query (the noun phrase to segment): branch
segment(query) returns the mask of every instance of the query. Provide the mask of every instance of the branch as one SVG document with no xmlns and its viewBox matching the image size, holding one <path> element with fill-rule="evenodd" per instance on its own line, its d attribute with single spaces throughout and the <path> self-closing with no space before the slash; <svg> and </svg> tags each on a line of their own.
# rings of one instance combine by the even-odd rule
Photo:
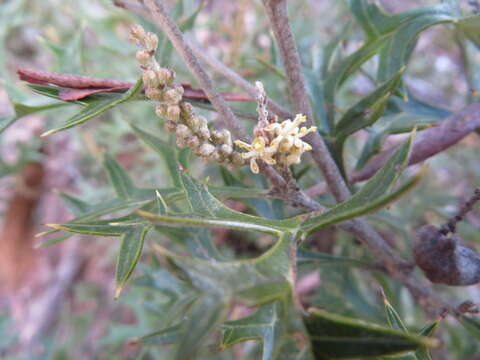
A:
<svg viewBox="0 0 480 360">
<path fill-rule="evenodd" d="M 256 90 L 254 85 L 253 85 L 240 75 L 212 56 L 204 49 L 190 41 L 189 43 L 195 55 L 208 65 L 215 71 L 221 74 L 232 83 L 242 89 L 248 94 L 254 98 L 256 95 Z M 293 119 L 294 115 L 270 98 L 267 98 L 267 106 L 271 112 L 277 115 L 281 118 L 288 119 Z"/>
<path fill-rule="evenodd" d="M 422 131 L 415 139 L 412 150 L 412 154 L 410 158 L 409 165 L 413 165 L 441 152 L 454 145 L 464 137 L 475 130 L 480 129 L 480 103 L 476 102 L 457 112 L 444 119 L 439 125 Z M 385 162 L 397 148 L 393 147 L 376 156 L 361 170 L 355 173 L 351 177 L 351 182 L 357 182 L 364 181 L 372 176 L 382 167 Z"/>
<path fill-rule="evenodd" d="M 279 50 L 286 73 L 289 91 L 296 112 L 304 114 L 307 118 L 308 125 L 313 126 L 313 112 L 309 100 L 305 84 L 299 55 L 290 25 L 287 10 L 287 0 L 263 0 L 264 5 L 279 48 Z M 328 185 L 338 202 L 344 201 L 350 197 L 350 192 L 325 143 L 318 133 L 315 132 L 308 135 L 305 139 L 313 146 L 312 156 L 322 171 Z"/>
<path fill-rule="evenodd" d="M 441 152 L 446 150 L 457 143 L 473 131 L 480 129 L 480 103 L 476 102 L 469 105 L 463 109 L 451 115 L 445 119 L 437 126 L 422 131 L 416 138 L 413 145 L 409 165 L 413 165 L 423 161 Z M 373 176 L 396 150 L 399 147 L 395 145 L 375 156 L 361 170 L 350 175 L 350 183 L 355 183 L 367 180 Z M 328 192 L 328 186 L 324 183 L 319 183 L 306 190 L 306 194 L 311 197 L 316 197 Z"/>
</svg>

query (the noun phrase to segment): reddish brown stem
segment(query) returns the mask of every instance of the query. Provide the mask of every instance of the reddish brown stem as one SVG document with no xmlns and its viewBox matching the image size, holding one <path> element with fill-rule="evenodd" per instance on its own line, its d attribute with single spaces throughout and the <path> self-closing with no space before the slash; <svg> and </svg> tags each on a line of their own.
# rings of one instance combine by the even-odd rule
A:
<svg viewBox="0 0 480 360">
<path fill-rule="evenodd" d="M 462 110 L 451 115 L 444 120 L 437 126 L 422 131 L 415 140 L 412 150 L 409 165 L 418 163 L 432 156 L 445 150 L 455 144 L 468 134 L 480 128 L 480 103 L 477 102 L 470 105 Z M 377 172 L 396 149 L 395 146 L 374 157 L 361 171 L 354 173 L 351 177 L 351 182 L 359 182 L 368 179 Z"/>
<path fill-rule="evenodd" d="M 99 92 L 126 91 L 134 85 L 132 82 L 119 81 L 71 74 L 65 74 L 48 72 L 39 70 L 25 69 L 19 69 L 17 72 L 20 79 L 35 84 L 46 85 L 50 84 L 67 88 L 60 91 L 60 98 L 65 101 L 78 100 Z M 209 100 L 203 89 L 193 89 L 189 83 L 182 83 L 184 90 L 184 97 L 190 99 L 196 99 Z M 226 101 L 254 101 L 255 99 L 249 96 L 241 94 L 222 92 L 221 95 Z"/>
<path fill-rule="evenodd" d="M 70 74 L 64 74 L 28 69 L 19 69 L 17 72 L 20 79 L 32 83 L 44 85 L 51 84 L 64 87 L 77 89 L 94 88 L 122 88 L 127 89 L 131 87 L 133 83 L 120 81 Z"/>
</svg>

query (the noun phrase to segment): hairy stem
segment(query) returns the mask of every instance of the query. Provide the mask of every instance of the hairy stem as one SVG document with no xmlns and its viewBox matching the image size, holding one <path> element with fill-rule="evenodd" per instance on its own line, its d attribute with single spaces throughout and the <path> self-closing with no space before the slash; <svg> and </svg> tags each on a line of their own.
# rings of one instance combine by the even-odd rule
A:
<svg viewBox="0 0 480 360">
<path fill-rule="evenodd" d="M 263 0 L 278 46 L 285 70 L 290 95 L 296 112 L 304 114 L 307 118 L 308 125 L 313 126 L 313 114 L 306 88 L 299 55 L 290 25 L 287 10 L 287 4 L 286 0 Z M 322 171 L 325 177 L 329 187 L 338 202 L 344 201 L 350 197 L 350 192 L 324 141 L 317 132 L 307 135 L 306 140 L 313 146 L 312 156 Z"/>
</svg>

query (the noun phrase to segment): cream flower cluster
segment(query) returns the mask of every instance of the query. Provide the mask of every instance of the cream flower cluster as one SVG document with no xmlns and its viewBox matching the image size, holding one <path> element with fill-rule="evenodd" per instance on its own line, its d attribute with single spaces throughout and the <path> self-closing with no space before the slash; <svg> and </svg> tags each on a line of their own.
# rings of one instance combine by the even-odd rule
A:
<svg viewBox="0 0 480 360">
<path fill-rule="evenodd" d="M 253 139 L 252 144 L 248 144 L 239 140 L 235 140 L 235 144 L 248 151 L 242 154 L 243 159 L 250 159 L 250 168 L 253 173 L 258 173 L 259 171 L 257 160 L 262 160 L 271 165 L 289 166 L 300 162 L 301 156 L 304 152 L 312 150 L 311 146 L 300 138 L 318 129 L 315 127 L 299 127 L 302 123 L 306 122 L 306 117 L 299 114 L 293 120 L 286 120 L 280 123 L 276 122 L 271 123 L 263 128 L 262 135 L 257 136 Z"/>
<path fill-rule="evenodd" d="M 191 104 L 182 100 L 184 90 L 182 86 L 174 83 L 176 73 L 169 69 L 161 67 L 155 59 L 155 54 L 158 44 L 158 39 L 155 34 L 146 32 L 140 25 L 134 25 L 131 30 L 131 36 L 139 48 L 136 55 L 142 69 L 146 96 L 151 100 L 163 102 L 155 108 L 157 116 L 167 119 L 165 123 L 165 130 L 176 133 L 176 144 L 180 147 L 190 147 L 194 154 L 206 160 L 235 165 L 243 165 L 245 161 L 240 153 L 235 151 L 230 132 L 226 130 L 209 130 L 206 117 L 195 114 Z"/>
</svg>

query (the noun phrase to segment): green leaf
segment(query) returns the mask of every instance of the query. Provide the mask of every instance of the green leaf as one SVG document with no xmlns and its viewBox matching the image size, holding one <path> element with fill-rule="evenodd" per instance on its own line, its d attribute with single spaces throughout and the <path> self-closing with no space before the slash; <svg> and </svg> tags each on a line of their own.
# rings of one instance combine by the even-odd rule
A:
<svg viewBox="0 0 480 360">
<path fill-rule="evenodd" d="M 308 250 L 300 247 L 297 251 L 297 263 L 299 266 L 304 265 L 317 264 L 321 267 L 326 266 L 334 266 L 367 268 L 371 268 L 371 264 L 360 260 L 343 256 L 337 256 L 325 253 L 317 252 Z"/>
<path fill-rule="evenodd" d="M 383 45 L 385 44 L 386 40 L 385 38 L 379 38 L 373 41 L 365 43 L 362 47 L 341 61 L 328 76 L 325 80 L 324 92 L 325 100 L 325 105 L 327 110 L 326 119 L 329 124 L 335 124 L 335 99 L 337 90 L 351 74 L 355 73 L 361 66 L 380 50 Z"/>
<path fill-rule="evenodd" d="M 187 248 L 192 256 L 203 259 L 225 260 L 223 256 L 215 246 L 214 241 L 209 230 L 205 229 L 191 228 L 186 227 L 180 228 L 164 227 L 158 226 L 154 228 L 162 234 L 167 236 L 180 243 Z"/>
<path fill-rule="evenodd" d="M 12 115 L 10 116 L 4 116 L 0 117 L 0 135 L 4 131 L 16 121 L 20 117 L 14 116 L 16 115 Z"/>
<path fill-rule="evenodd" d="M 459 19 L 456 23 L 457 28 L 461 31 L 472 41 L 478 46 L 480 46 L 480 15 L 477 14 Z"/>
<path fill-rule="evenodd" d="M 92 102 L 75 115 L 66 121 L 64 125 L 57 128 L 46 131 L 40 137 L 44 137 L 52 134 L 61 131 L 74 127 L 83 123 L 123 103 L 133 99 L 137 95 L 140 93 L 143 83 L 141 77 L 131 89 L 121 96 L 103 100 L 99 100 Z"/>
<path fill-rule="evenodd" d="M 307 219 L 302 225 L 302 229 L 308 232 L 314 231 L 329 225 L 371 212 L 385 206 L 398 198 L 407 191 L 414 187 L 422 177 L 425 171 L 422 171 L 408 180 L 394 192 L 387 193 L 398 178 L 406 165 L 407 166 L 414 135 L 412 135 L 391 157 L 379 171 L 359 190 L 349 199 L 341 203 L 319 215 L 313 216 Z"/>
<path fill-rule="evenodd" d="M 62 192 L 60 192 L 59 195 L 63 201 L 64 204 L 69 211 L 76 216 L 80 216 L 86 213 L 92 209 L 92 205 L 85 202 L 74 196 L 73 195 Z"/>
<path fill-rule="evenodd" d="M 225 322 L 222 326 L 222 330 L 223 334 L 220 346 L 222 349 L 233 345 L 237 343 L 249 340 L 257 340 L 261 342 L 263 347 L 262 356 L 262 360 L 271 360 L 276 358 L 286 338 L 286 326 L 285 311 L 281 308 L 284 306 L 279 300 L 258 309 L 255 313 L 247 317 L 236 320 Z"/>
<path fill-rule="evenodd" d="M 402 68 L 393 76 L 387 81 L 347 110 L 335 127 L 335 133 L 334 135 L 337 141 L 342 142 L 350 135 L 362 129 L 375 123 L 383 114 L 388 100 L 399 84 L 405 68 Z"/>
<path fill-rule="evenodd" d="M 220 291 L 225 294 L 236 294 L 254 289 L 259 290 L 258 294 L 252 292 L 248 293 L 248 300 L 254 303 L 265 301 L 265 295 L 259 286 L 268 283 L 280 281 L 291 281 L 290 277 L 291 275 L 290 253 L 294 244 L 294 239 L 292 235 L 285 235 L 280 237 L 272 247 L 259 257 L 251 259 L 235 261 L 215 261 L 189 257 L 175 254 L 166 249 L 154 244 L 154 248 L 172 264 L 181 274 L 182 278 L 187 278 L 198 288 L 208 293 L 216 293 Z"/>
<path fill-rule="evenodd" d="M 164 215 L 167 214 L 168 210 L 168 207 L 163 197 L 159 191 L 157 189 L 155 192 L 156 198 L 155 196 L 157 206 L 158 208 L 158 212 L 160 215 Z"/>
<path fill-rule="evenodd" d="M 449 14 L 441 11 L 443 7 L 439 4 L 439 11 L 435 10 L 428 14 L 415 18 L 415 20 L 401 25 L 397 30 L 395 34 L 383 48 L 380 55 L 380 59 L 377 77 L 378 81 L 384 81 L 393 75 L 406 65 L 416 43 L 417 38 L 420 33 L 427 28 L 438 24 L 451 22 L 455 19 Z"/>
<path fill-rule="evenodd" d="M 49 246 L 62 242 L 66 240 L 72 236 L 72 234 L 64 234 L 57 236 L 46 241 L 44 241 L 40 243 L 35 244 L 34 247 L 36 249 L 44 247 Z"/>
<path fill-rule="evenodd" d="M 322 79 L 326 78 L 328 74 L 334 65 L 336 58 L 336 54 L 341 44 L 351 35 L 353 27 L 351 21 L 342 28 L 338 35 L 334 36 L 327 44 L 324 49 L 323 52 L 322 64 L 320 74 Z"/>
<path fill-rule="evenodd" d="M 149 221 L 157 225 L 176 226 L 224 227 L 233 229 L 257 231 L 277 235 L 286 232 L 295 232 L 298 227 L 300 219 L 297 217 L 284 220 L 272 220 L 246 214 L 230 209 L 224 205 L 211 194 L 206 186 L 198 182 L 185 172 L 179 172 L 185 192 L 186 198 L 192 212 L 188 214 L 159 215 L 143 211 L 138 211 L 139 214 Z"/>
<path fill-rule="evenodd" d="M 170 177 L 175 187 L 181 187 L 181 182 L 178 169 L 179 169 L 179 165 L 177 161 L 177 153 L 176 148 L 157 137 L 139 128 L 132 124 L 129 124 L 135 132 L 143 142 L 154 150 L 161 155 L 166 165 L 169 172 Z"/>
<path fill-rule="evenodd" d="M 408 329 L 407 329 L 398 313 L 390 303 L 385 295 L 386 294 L 383 294 L 383 298 L 385 310 L 388 322 L 389 322 L 390 327 L 394 329 L 403 331 L 408 333 Z"/>
<path fill-rule="evenodd" d="M 430 347 L 436 345 L 436 341 L 421 336 L 409 334 L 402 331 L 395 330 L 334 314 L 318 309 L 313 309 L 310 315 L 304 318 L 305 324 L 311 340 L 313 349 L 316 359 L 344 359 L 370 357 L 375 357 L 388 355 L 401 354 L 410 351 L 414 351 L 423 346 Z"/>
<path fill-rule="evenodd" d="M 107 172 L 111 182 L 119 198 L 124 199 L 129 199 L 133 197 L 138 191 L 138 189 L 133 182 L 130 177 L 127 173 L 113 157 L 107 153 L 105 153 L 103 159 L 103 165 Z"/>
<path fill-rule="evenodd" d="M 121 244 L 116 267 L 116 283 L 115 298 L 119 297 L 123 288 L 130 277 L 134 269 L 140 258 L 142 251 L 145 237 L 151 227 L 146 226 L 144 227 L 137 226 L 130 229 L 122 235 Z"/>
<path fill-rule="evenodd" d="M 200 348 L 212 332 L 216 330 L 225 319 L 227 314 L 226 305 L 229 299 L 219 297 L 214 294 L 204 294 L 194 303 L 192 308 L 181 324 L 181 336 L 174 348 L 173 354 L 172 358 L 176 360 L 185 360 L 196 359 Z"/>
<path fill-rule="evenodd" d="M 473 316 L 469 316 L 463 315 L 458 317 L 459 320 L 462 325 L 467 329 L 469 333 L 475 337 L 475 338 L 480 339 L 480 319 L 477 318 Z"/>
<path fill-rule="evenodd" d="M 137 345 L 161 345 L 172 344 L 177 343 L 182 333 L 180 325 L 175 325 L 164 329 L 156 331 L 144 336 L 130 340 L 128 344 Z"/>
<path fill-rule="evenodd" d="M 402 112 L 397 115 L 390 116 L 384 120 L 389 122 L 388 124 L 379 130 L 372 131 L 365 144 L 355 166 L 355 170 L 359 170 L 363 168 L 373 156 L 381 152 L 383 148 L 383 145 L 388 136 L 394 134 L 403 134 L 410 133 L 415 130 L 420 131 L 435 126 L 438 122 L 438 119 L 426 116 L 422 116 L 417 113 L 413 114 Z"/>
<path fill-rule="evenodd" d="M 253 209 L 257 214 L 267 218 L 275 218 L 274 210 L 272 208 L 273 204 L 266 199 L 268 190 L 255 189 L 251 189 L 247 188 L 243 182 L 239 179 L 232 175 L 230 171 L 223 167 L 220 167 L 220 172 L 223 179 L 226 185 L 226 189 L 242 189 L 242 191 L 249 190 L 254 190 L 265 195 L 260 197 L 254 196 L 250 198 L 245 198 L 241 201 Z M 210 191 L 214 189 L 214 187 L 209 187 Z M 219 196 L 217 192 L 215 195 Z"/>
<path fill-rule="evenodd" d="M 21 103 L 16 101 L 12 99 L 11 102 L 14 109 L 15 113 L 14 115 L 0 117 L 0 134 L 2 133 L 10 126 L 19 119 L 25 116 L 38 112 L 52 109 L 68 105 L 71 105 L 64 102 L 57 102 L 53 103 L 49 102 L 47 103 L 35 104 Z"/>
<path fill-rule="evenodd" d="M 443 320 L 444 316 L 443 316 L 439 318 L 439 319 L 432 323 L 424 327 L 419 333 L 420 335 L 425 336 L 430 336 L 434 333 L 438 326 L 441 321 Z M 427 347 L 423 347 L 418 350 L 415 353 L 417 360 L 432 360 L 432 358 L 429 350 Z"/>
<path fill-rule="evenodd" d="M 62 73 L 71 74 L 81 73 L 83 69 L 83 39 L 84 27 L 82 24 L 74 33 L 73 37 L 70 37 L 68 43 L 58 44 L 45 38 L 40 38 L 40 44 L 44 45 L 49 50 L 55 55 L 57 64 L 55 71 Z"/>
<path fill-rule="evenodd" d="M 127 225 L 120 225 L 100 224 L 78 223 L 65 223 L 63 224 L 47 224 L 47 226 L 51 227 L 57 230 L 68 232 L 88 235 L 105 236 L 109 237 L 111 236 L 115 237 L 120 236 L 126 232 L 130 231 L 135 224 Z"/>
<path fill-rule="evenodd" d="M 305 79 L 306 89 L 314 109 L 315 123 L 320 130 L 327 134 L 331 133 L 334 127 L 334 122 L 327 122 L 327 106 L 325 101 L 324 86 L 323 82 L 319 79 L 317 75 L 311 71 L 307 71 L 305 68 L 304 72 L 306 73 Z"/>
</svg>

